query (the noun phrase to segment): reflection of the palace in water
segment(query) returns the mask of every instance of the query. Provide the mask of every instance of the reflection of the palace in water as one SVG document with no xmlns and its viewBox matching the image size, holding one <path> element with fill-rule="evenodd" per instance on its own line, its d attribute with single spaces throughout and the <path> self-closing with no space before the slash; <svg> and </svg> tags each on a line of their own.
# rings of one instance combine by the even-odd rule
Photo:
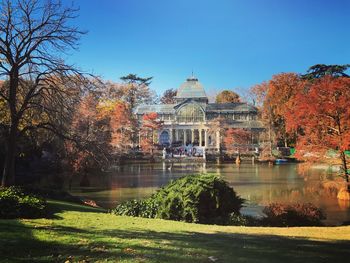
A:
<svg viewBox="0 0 350 263">
<path fill-rule="evenodd" d="M 164 163 L 144 164 L 129 164 L 116 167 L 113 172 L 103 175 L 90 175 L 89 179 L 91 187 L 87 188 L 75 187 L 73 193 L 79 195 L 96 200 L 101 205 L 107 207 L 112 207 L 124 200 L 146 197 L 150 195 L 160 187 L 165 185 L 171 180 L 187 174 L 204 173 L 215 173 L 221 175 L 235 190 L 238 194 L 246 200 L 246 208 L 242 211 L 249 214 L 261 211 L 261 207 L 273 202 L 292 203 L 298 202 L 303 203 L 310 202 L 324 209 L 327 215 L 327 223 L 334 224 L 338 224 L 350 220 L 350 207 L 349 202 L 338 202 L 335 193 L 324 189 L 321 185 L 320 180 L 320 175 L 324 175 L 325 171 L 317 170 L 309 170 L 306 174 L 302 175 L 298 172 L 296 164 L 277 165 L 270 167 L 266 165 L 258 164 L 242 164 L 238 166 L 233 164 L 187 163 Z"/>
</svg>

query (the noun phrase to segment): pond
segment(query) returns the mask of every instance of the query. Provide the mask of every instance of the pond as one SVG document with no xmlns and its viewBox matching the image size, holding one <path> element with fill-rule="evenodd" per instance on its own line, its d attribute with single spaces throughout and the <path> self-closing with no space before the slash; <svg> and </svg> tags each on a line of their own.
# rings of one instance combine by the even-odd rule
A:
<svg viewBox="0 0 350 263">
<path fill-rule="evenodd" d="M 271 166 L 264 164 L 242 164 L 238 166 L 231 163 L 222 164 L 198 163 L 164 163 L 144 164 L 138 164 L 134 163 L 118 166 L 111 172 L 101 175 L 89 175 L 88 181 L 91 187 L 80 187 L 76 181 L 72 189 L 72 194 L 86 198 L 95 200 L 100 206 L 108 208 L 114 207 L 119 203 L 126 200 L 148 197 L 160 187 L 165 185 L 171 180 L 187 174 L 206 173 L 214 173 L 218 174 L 229 183 L 240 196 L 246 200 L 245 207 L 241 210 L 245 214 L 261 216 L 263 206 L 274 202 L 291 203 L 305 203 L 309 202 L 323 209 L 327 215 L 326 224 L 339 224 L 350 220 L 350 208 L 349 203 L 339 201 L 334 192 L 326 191 L 320 184 L 321 178 L 332 177 L 325 170 L 317 169 L 311 169 L 302 174 L 298 172 L 298 164 L 287 164 Z"/>
</svg>

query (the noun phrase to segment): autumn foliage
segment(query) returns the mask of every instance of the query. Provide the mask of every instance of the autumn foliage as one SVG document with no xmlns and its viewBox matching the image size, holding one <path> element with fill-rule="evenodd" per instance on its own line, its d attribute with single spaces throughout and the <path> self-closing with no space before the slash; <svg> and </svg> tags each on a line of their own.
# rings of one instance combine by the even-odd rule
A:
<svg viewBox="0 0 350 263">
<path fill-rule="evenodd" d="M 246 149 L 245 145 L 250 143 L 251 137 L 251 132 L 247 130 L 241 129 L 231 128 L 227 128 L 224 133 L 223 144 L 226 151 L 229 155 L 232 155 L 236 153 L 240 153 Z"/>
<path fill-rule="evenodd" d="M 109 121 L 107 117 L 99 112 L 98 107 L 98 101 L 94 95 L 90 94 L 81 100 L 73 116 L 73 119 L 70 127 L 71 135 L 71 139 L 65 141 L 66 157 L 67 160 L 74 173 L 79 173 L 86 172 L 90 169 L 95 168 L 101 168 L 108 165 L 110 159 L 109 153 L 111 152 L 110 143 Z"/>
<path fill-rule="evenodd" d="M 296 94 L 303 89 L 305 81 L 303 81 L 296 73 L 282 73 L 280 74 L 274 75 L 270 81 L 254 86 L 251 91 L 255 96 L 257 102 L 260 108 L 262 119 L 267 129 L 267 139 L 276 144 L 283 144 L 284 146 L 288 146 L 288 142 L 295 142 L 294 132 L 287 133 L 285 122 L 286 113 L 290 111 L 294 106 Z"/>
<path fill-rule="evenodd" d="M 221 92 L 216 96 L 216 98 L 215 102 L 218 103 L 236 103 L 241 102 L 241 100 L 240 96 L 236 93 L 232 91 L 228 90 L 225 90 Z"/>
<path fill-rule="evenodd" d="M 158 135 L 157 131 L 161 128 L 163 122 L 158 119 L 158 114 L 154 112 L 152 112 L 147 114 L 143 115 L 142 122 L 140 130 L 140 145 L 143 151 L 144 152 L 148 152 L 152 153 L 156 143 L 157 143 L 157 139 Z"/>
<path fill-rule="evenodd" d="M 349 182 L 349 175 L 347 161 L 344 150 L 350 150 L 350 78 L 342 77 L 337 78 L 330 76 L 326 76 L 308 83 L 295 97 L 293 101 L 294 105 L 289 112 L 286 112 L 286 127 L 288 132 L 298 132 L 297 149 L 297 157 L 302 159 L 315 160 L 325 159 L 324 158 L 329 150 L 336 151 L 342 166 L 343 174 Z"/>
<path fill-rule="evenodd" d="M 162 94 L 164 95 L 160 98 L 160 102 L 163 104 L 172 104 L 176 103 L 176 99 L 177 91 L 174 89 L 168 89 Z"/>
<path fill-rule="evenodd" d="M 136 122 L 127 104 L 123 102 L 119 101 L 115 103 L 115 104 L 111 113 L 110 119 L 111 139 L 111 144 L 113 147 L 115 152 L 121 153 L 125 153 L 132 147 L 133 139 L 133 135 L 135 130 Z"/>
</svg>

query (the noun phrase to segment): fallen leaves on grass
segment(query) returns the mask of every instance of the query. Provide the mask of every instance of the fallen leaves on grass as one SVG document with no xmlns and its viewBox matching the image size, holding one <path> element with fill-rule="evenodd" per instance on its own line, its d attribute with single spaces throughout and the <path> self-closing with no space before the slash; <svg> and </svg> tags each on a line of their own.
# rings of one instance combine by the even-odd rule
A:
<svg viewBox="0 0 350 263">
<path fill-rule="evenodd" d="M 136 250 L 135 250 L 131 248 L 127 248 L 123 249 L 123 252 L 127 254 L 136 254 Z"/>
</svg>

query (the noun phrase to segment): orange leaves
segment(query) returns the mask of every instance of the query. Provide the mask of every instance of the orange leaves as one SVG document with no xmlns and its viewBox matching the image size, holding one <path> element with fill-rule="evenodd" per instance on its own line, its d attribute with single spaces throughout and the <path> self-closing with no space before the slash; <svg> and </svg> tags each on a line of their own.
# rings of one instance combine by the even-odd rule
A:
<svg viewBox="0 0 350 263">
<path fill-rule="evenodd" d="M 286 114 L 292 109 L 295 102 L 294 98 L 299 91 L 303 90 L 305 81 L 300 78 L 296 73 L 282 73 L 273 76 L 271 80 L 255 86 L 250 91 L 255 95 L 258 105 L 260 106 L 262 118 L 271 134 L 273 133 L 280 140 L 286 144 L 288 139 L 289 140 L 293 138 L 293 134 L 289 134 L 286 132 L 285 119 Z M 275 136 L 270 135 L 271 138 Z"/>
<path fill-rule="evenodd" d="M 226 130 L 225 135 L 224 141 L 229 142 L 231 142 L 237 144 L 245 144 L 249 142 L 251 136 L 251 132 L 250 132 L 246 130 L 234 128 L 230 128 Z"/>
<path fill-rule="evenodd" d="M 232 154 L 239 149 L 239 146 L 242 145 L 249 144 L 251 139 L 251 132 L 243 129 L 229 128 L 225 130 L 223 141 L 224 146 L 229 154 Z"/>
<path fill-rule="evenodd" d="M 177 93 L 176 89 L 167 89 L 164 93 L 160 100 L 161 103 L 164 104 L 172 104 L 176 103 L 176 99 L 175 98 Z"/>
<path fill-rule="evenodd" d="M 141 141 L 141 147 L 144 151 L 149 152 L 147 151 L 152 151 L 157 140 L 157 131 L 162 127 L 163 123 L 163 122 L 158 119 L 158 114 L 154 112 L 153 112 L 143 115 L 140 133 L 142 138 Z"/>
<path fill-rule="evenodd" d="M 301 90 L 303 86 L 303 82 L 296 73 L 281 73 L 273 76 L 269 83 L 269 89 L 267 95 L 270 104 L 273 111 L 274 115 L 279 116 L 284 116 L 292 107 L 294 102 L 293 99 L 296 94 Z"/>
<path fill-rule="evenodd" d="M 117 155 L 123 154 L 131 149 L 133 141 L 133 137 L 136 127 L 136 122 L 131 111 L 126 103 L 118 100 L 107 100 L 99 101 L 99 98 L 91 94 L 84 97 L 78 106 L 74 115 L 74 119 L 71 126 L 71 131 L 77 143 L 66 143 L 66 147 L 68 160 L 74 171 L 78 172 L 83 170 L 100 166 L 107 166 L 111 158 L 112 154 Z"/>
<path fill-rule="evenodd" d="M 136 125 L 136 121 L 133 116 L 129 108 L 125 102 L 117 101 L 114 105 L 113 109 L 110 116 L 110 124 L 112 140 L 112 145 L 115 149 L 120 151 L 125 150 L 131 147 L 132 142 L 132 138 Z"/>
<path fill-rule="evenodd" d="M 74 141 L 65 141 L 66 156 L 69 163 L 74 172 L 86 171 L 86 169 L 107 165 L 109 158 L 110 149 L 109 145 L 110 141 L 110 137 L 108 121 L 108 115 L 98 107 L 98 99 L 93 94 L 89 94 L 81 100 L 74 113 L 72 122 L 70 128 L 71 137 L 74 138 Z"/>
<path fill-rule="evenodd" d="M 304 86 L 306 87 L 298 93 L 293 101 L 294 105 L 290 112 L 286 112 L 287 128 L 290 131 L 299 131 L 299 134 L 297 147 L 301 150 L 306 150 L 316 152 L 324 152 L 328 149 L 341 150 L 341 151 L 349 149 L 350 143 L 350 79 L 343 77 L 335 78 L 330 76 L 326 76 Z M 323 156 L 322 154 L 317 156 Z"/>
<path fill-rule="evenodd" d="M 268 82 L 264 82 L 260 84 L 258 84 L 254 86 L 250 89 L 250 92 L 255 99 L 254 99 L 260 109 L 264 104 L 266 98 L 269 87 Z"/>
<path fill-rule="evenodd" d="M 158 114 L 155 112 L 150 112 L 150 113 L 143 115 L 143 121 L 154 121 L 158 118 Z"/>
<path fill-rule="evenodd" d="M 78 106 L 74 116 L 73 123 L 73 125 L 77 125 L 82 122 L 95 120 L 97 117 L 97 112 L 96 110 L 97 102 L 93 95 L 89 95 L 84 98 L 83 98 Z"/>
<path fill-rule="evenodd" d="M 156 112 L 153 112 L 143 115 L 142 120 L 142 128 L 145 129 L 149 129 L 156 130 L 160 128 L 162 124 L 162 121 L 158 120 L 158 115 Z"/>
<path fill-rule="evenodd" d="M 143 136 L 141 142 L 140 141 L 140 146 L 143 152 L 152 152 L 154 146 L 153 143 L 152 138 Z"/>
<path fill-rule="evenodd" d="M 232 91 L 228 90 L 225 90 L 221 92 L 216 96 L 216 103 L 234 103 L 241 102 L 240 96 L 236 93 Z"/>
<path fill-rule="evenodd" d="M 133 128 L 129 126 L 131 126 L 133 121 L 132 118 L 132 114 L 130 110 L 126 104 L 122 102 L 116 102 L 112 111 L 110 125 L 111 123 L 111 128 L 115 130 L 116 129 L 124 128 L 125 129 L 131 130 Z"/>
</svg>

